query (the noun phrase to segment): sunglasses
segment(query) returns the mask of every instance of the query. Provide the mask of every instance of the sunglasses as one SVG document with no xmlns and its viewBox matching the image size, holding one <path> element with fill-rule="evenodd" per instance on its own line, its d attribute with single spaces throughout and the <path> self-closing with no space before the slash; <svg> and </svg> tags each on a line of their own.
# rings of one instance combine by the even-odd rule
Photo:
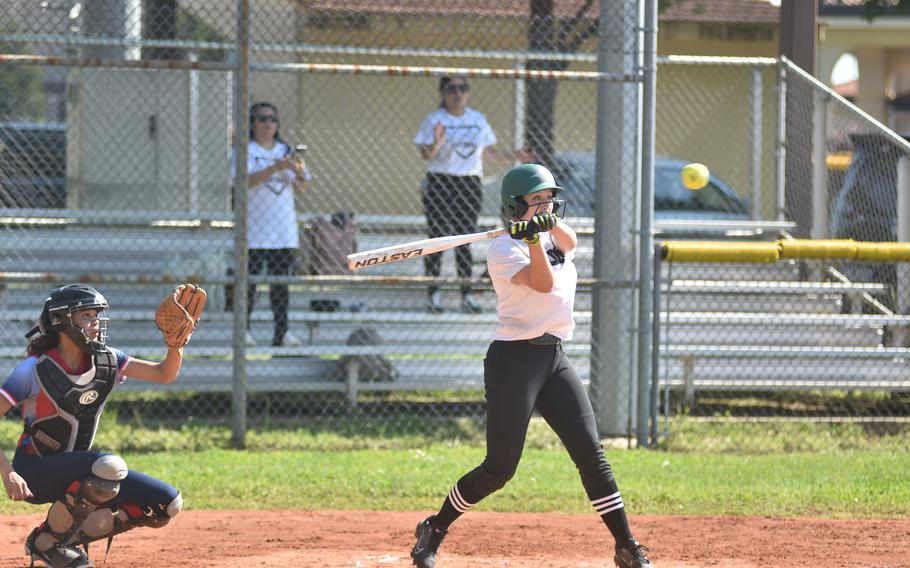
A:
<svg viewBox="0 0 910 568">
<path fill-rule="evenodd" d="M 273 115 L 256 115 L 255 120 L 262 122 L 270 122 L 277 123 L 279 122 L 277 116 Z"/>
<path fill-rule="evenodd" d="M 444 90 L 449 93 L 462 92 L 462 93 L 467 92 L 471 89 L 468 84 L 447 84 Z"/>
</svg>

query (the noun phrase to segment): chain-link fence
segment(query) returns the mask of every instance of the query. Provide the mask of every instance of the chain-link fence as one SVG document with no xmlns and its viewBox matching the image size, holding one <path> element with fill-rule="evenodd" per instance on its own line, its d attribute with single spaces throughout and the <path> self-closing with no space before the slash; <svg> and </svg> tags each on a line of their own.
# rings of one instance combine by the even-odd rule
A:
<svg viewBox="0 0 910 568">
<path fill-rule="evenodd" d="M 344 255 L 432 236 L 500 227 L 499 182 L 507 169 L 524 160 L 548 164 L 565 190 L 570 222 L 579 232 L 575 338 L 566 347 L 589 389 L 603 434 L 643 435 L 641 403 L 650 402 L 649 376 L 640 381 L 642 357 L 651 352 L 638 301 L 642 243 L 638 184 L 650 152 L 641 133 L 648 106 L 640 91 L 649 71 L 638 3 L 606 0 L 601 3 L 553 2 L 552 13 L 537 12 L 549 3 L 521 2 L 491 7 L 468 2 L 251 2 L 249 21 L 237 17 L 245 2 L 206 0 L 51 0 L 41 4 L 15 0 L 0 5 L 0 198 L 2 229 L 4 376 L 22 359 L 27 332 L 51 287 L 74 280 L 94 283 L 111 300 L 111 345 L 138 357 L 160 359 L 165 351 L 153 322 L 154 307 L 177 280 L 199 281 L 210 292 L 208 309 L 188 348 L 178 382 L 163 387 L 127 380 L 110 405 L 121 423 L 222 428 L 233 423 L 235 436 L 248 429 L 329 431 L 398 434 L 474 431 L 483 421 L 483 355 L 496 327 L 496 299 L 485 273 L 485 243 L 470 245 L 472 255 L 444 253 L 438 265 L 410 260 L 350 273 Z M 666 58 L 657 65 L 654 178 L 655 228 L 659 235 L 773 235 L 780 229 L 808 235 L 812 226 L 813 133 L 812 86 L 800 75 L 772 59 Z M 877 130 L 838 100 L 831 100 L 825 129 L 831 210 L 836 210 L 840 152 L 859 147 L 850 134 Z M 678 169 L 692 161 L 709 164 L 712 183 L 696 193 L 681 187 Z M 249 29 L 250 65 L 244 66 L 245 30 Z M 443 182 L 465 184 L 451 197 Z M 251 188 L 233 189 L 238 174 Z"/>
<path fill-rule="evenodd" d="M 860 243 L 842 240 L 782 240 L 770 243 L 706 243 L 666 242 L 660 247 L 662 286 L 657 295 L 660 324 L 656 343 L 660 354 L 657 373 L 660 390 L 653 403 L 664 417 L 673 419 L 665 430 L 681 444 L 713 444 L 735 452 L 745 442 L 720 426 L 751 423 L 764 438 L 745 441 L 747 448 L 808 450 L 825 446 L 824 437 L 843 447 L 861 447 L 872 439 L 891 439 L 904 448 L 910 377 L 907 367 L 907 317 L 884 309 L 884 297 L 906 295 L 908 244 Z M 875 258 L 899 275 L 897 289 L 880 280 L 848 280 L 833 266 L 836 262 L 850 267 L 854 273 L 882 263 L 868 261 Z M 685 437 L 699 431 L 705 436 L 699 443 Z"/>
</svg>

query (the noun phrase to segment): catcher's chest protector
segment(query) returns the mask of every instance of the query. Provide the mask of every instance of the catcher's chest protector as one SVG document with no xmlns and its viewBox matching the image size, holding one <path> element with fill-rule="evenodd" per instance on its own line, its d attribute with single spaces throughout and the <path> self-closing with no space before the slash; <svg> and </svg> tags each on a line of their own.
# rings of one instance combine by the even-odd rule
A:
<svg viewBox="0 0 910 568">
<path fill-rule="evenodd" d="M 57 363 L 45 355 L 41 357 L 35 367 L 35 372 L 41 388 L 54 406 L 54 414 L 36 420 L 26 428 L 26 433 L 30 436 L 39 455 L 43 456 L 72 451 L 86 451 L 91 447 L 105 401 L 113 388 L 118 370 L 116 357 L 108 348 L 94 353 L 95 374 L 91 381 L 81 386 L 74 384 Z"/>
</svg>

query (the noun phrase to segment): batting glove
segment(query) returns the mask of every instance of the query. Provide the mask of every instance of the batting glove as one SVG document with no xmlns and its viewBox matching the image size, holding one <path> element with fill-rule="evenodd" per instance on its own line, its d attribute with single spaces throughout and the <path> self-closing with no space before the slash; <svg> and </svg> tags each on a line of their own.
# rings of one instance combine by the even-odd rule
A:
<svg viewBox="0 0 910 568">
<path fill-rule="evenodd" d="M 555 228 L 558 222 L 558 217 L 553 213 L 548 213 L 544 214 L 538 214 L 533 216 L 531 220 L 538 228 L 538 232 L 549 231 L 554 228 Z"/>
<path fill-rule="evenodd" d="M 521 221 L 515 222 L 510 225 L 510 236 L 514 239 L 520 239 L 524 240 L 530 244 L 536 244 L 538 239 L 537 233 L 543 231 L 548 231 L 554 228 L 558 222 L 558 217 L 552 213 L 534 215 L 529 221 Z"/>
<path fill-rule="evenodd" d="M 537 236 L 537 226 L 530 221 L 518 221 L 510 224 L 509 231 L 511 238 L 524 240 L 530 244 L 539 240 Z"/>
</svg>

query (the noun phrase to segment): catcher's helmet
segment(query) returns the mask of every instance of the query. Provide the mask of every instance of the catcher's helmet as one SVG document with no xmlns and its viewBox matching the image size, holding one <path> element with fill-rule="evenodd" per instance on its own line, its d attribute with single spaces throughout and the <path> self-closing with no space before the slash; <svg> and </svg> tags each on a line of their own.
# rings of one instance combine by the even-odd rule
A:
<svg viewBox="0 0 910 568">
<path fill-rule="evenodd" d="M 75 326 L 72 319 L 72 314 L 79 311 L 91 309 L 102 311 L 108 309 L 109 305 L 105 297 L 92 287 L 84 284 L 71 284 L 55 289 L 45 301 L 38 323 L 38 328 L 42 335 L 50 331 L 65 333 L 79 346 L 88 346 L 93 340 L 83 330 Z M 94 341 L 104 344 L 107 338 L 107 326 L 108 318 L 99 317 L 100 328 L 98 337 Z"/>
<path fill-rule="evenodd" d="M 501 190 L 501 200 L 503 208 L 508 215 L 517 218 L 522 216 L 528 207 L 524 200 L 523 196 L 545 189 L 551 189 L 560 192 L 564 189 L 557 185 L 551 172 L 544 165 L 534 164 L 522 164 L 511 169 L 503 178 Z"/>
</svg>

